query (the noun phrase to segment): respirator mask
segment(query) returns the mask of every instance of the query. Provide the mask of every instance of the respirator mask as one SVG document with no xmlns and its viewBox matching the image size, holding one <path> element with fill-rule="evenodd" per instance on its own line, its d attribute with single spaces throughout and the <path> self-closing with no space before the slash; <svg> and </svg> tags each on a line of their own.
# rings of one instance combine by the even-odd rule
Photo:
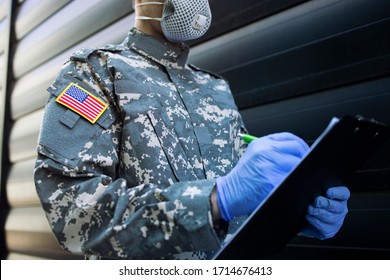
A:
<svg viewBox="0 0 390 280">
<path fill-rule="evenodd" d="M 156 20 L 161 22 L 162 31 L 167 39 L 172 42 L 182 42 L 196 39 L 204 35 L 211 25 L 211 12 L 208 0 L 166 0 L 164 3 L 160 2 L 147 2 L 138 4 L 135 6 L 154 5 L 164 5 L 162 16 L 161 18 L 154 18 L 143 16 L 137 16 L 136 19 L 143 20 Z"/>
</svg>

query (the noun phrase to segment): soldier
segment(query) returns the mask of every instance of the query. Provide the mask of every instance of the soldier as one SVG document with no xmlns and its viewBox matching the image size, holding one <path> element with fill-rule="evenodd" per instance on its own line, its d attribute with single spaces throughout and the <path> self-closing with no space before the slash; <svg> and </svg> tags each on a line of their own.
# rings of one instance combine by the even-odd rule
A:
<svg viewBox="0 0 390 280">
<path fill-rule="evenodd" d="M 123 44 L 81 50 L 72 55 L 48 90 L 50 94 L 41 128 L 35 172 L 36 188 L 51 227 L 60 245 L 71 252 L 102 258 L 123 259 L 169 259 L 210 258 L 213 250 L 219 248 L 229 230 L 254 209 L 300 160 L 309 147 L 303 140 L 289 133 L 272 134 L 255 140 L 247 147 L 237 135 L 246 131 L 226 81 L 217 75 L 200 69 L 187 63 L 189 49 L 183 42 L 203 36 L 212 21 L 208 0 L 145 1 L 135 0 L 136 21 Z M 329 189 L 326 197 L 319 197 L 308 209 L 309 226 L 301 232 L 321 239 L 328 238 L 338 233 L 347 212 L 348 188 L 334 187 Z"/>
</svg>

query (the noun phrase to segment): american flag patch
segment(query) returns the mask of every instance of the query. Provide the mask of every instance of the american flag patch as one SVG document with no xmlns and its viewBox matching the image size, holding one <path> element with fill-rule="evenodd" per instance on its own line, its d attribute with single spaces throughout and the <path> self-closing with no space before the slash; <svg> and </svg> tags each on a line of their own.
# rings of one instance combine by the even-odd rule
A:
<svg viewBox="0 0 390 280">
<path fill-rule="evenodd" d="M 84 117 L 85 118 L 92 123 L 95 123 L 107 108 L 107 104 L 106 104 L 90 93 L 78 85 L 74 83 L 70 83 L 64 90 L 57 98 L 56 101 Z"/>
</svg>

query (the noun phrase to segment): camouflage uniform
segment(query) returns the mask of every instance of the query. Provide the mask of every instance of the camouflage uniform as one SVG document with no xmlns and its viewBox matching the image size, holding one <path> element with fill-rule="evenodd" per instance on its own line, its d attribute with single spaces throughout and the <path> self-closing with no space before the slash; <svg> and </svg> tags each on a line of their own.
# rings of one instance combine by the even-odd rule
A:
<svg viewBox="0 0 390 280">
<path fill-rule="evenodd" d="M 47 104 L 39 138 L 35 175 L 37 191 L 51 227 L 60 245 L 71 252 L 110 258 L 147 259 L 157 258 L 190 257 L 191 253 L 179 254 L 185 252 L 201 251 L 220 247 L 223 236 L 218 233 L 212 221 L 209 199 L 217 177 L 228 173 L 237 162 L 244 148 L 236 135 L 244 130 L 243 123 L 226 81 L 218 76 L 187 64 L 188 46 L 176 47 L 132 29 L 127 39 L 120 45 L 110 45 L 104 48 L 83 50 L 72 55 L 48 90 L 51 94 Z M 94 125 L 79 114 L 54 101 L 72 81 L 107 104 L 107 108 Z"/>
</svg>

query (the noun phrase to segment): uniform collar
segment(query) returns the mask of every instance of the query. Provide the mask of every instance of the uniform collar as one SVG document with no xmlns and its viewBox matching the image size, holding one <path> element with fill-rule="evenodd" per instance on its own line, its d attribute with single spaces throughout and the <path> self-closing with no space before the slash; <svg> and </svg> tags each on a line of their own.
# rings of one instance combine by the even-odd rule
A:
<svg viewBox="0 0 390 280">
<path fill-rule="evenodd" d="M 129 32 L 127 39 L 123 43 L 124 45 L 140 54 L 145 56 L 154 61 L 167 67 L 179 68 L 183 68 L 187 62 L 188 57 L 189 53 L 189 47 L 183 43 L 180 45 L 175 45 L 171 43 L 164 41 L 152 36 L 146 34 L 135 28 L 132 28 Z"/>
</svg>

